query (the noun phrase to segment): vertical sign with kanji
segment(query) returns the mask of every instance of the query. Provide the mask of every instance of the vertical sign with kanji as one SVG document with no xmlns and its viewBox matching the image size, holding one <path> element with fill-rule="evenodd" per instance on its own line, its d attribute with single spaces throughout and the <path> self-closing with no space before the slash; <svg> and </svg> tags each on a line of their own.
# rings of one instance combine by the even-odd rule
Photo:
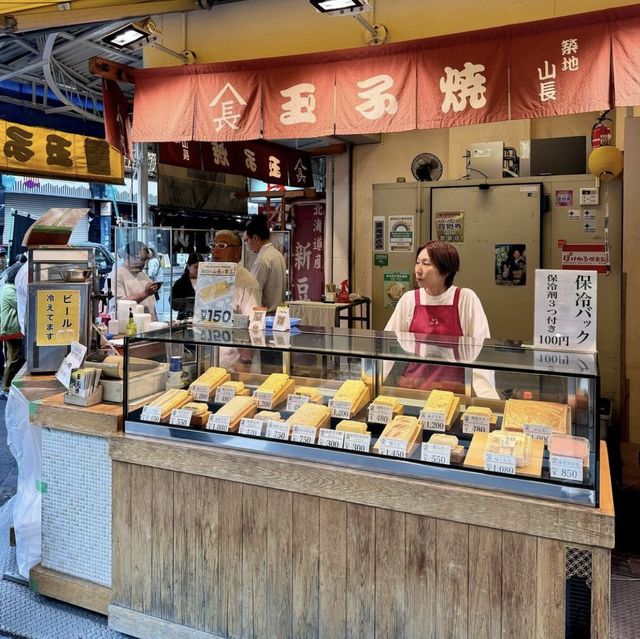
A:
<svg viewBox="0 0 640 639">
<path fill-rule="evenodd" d="M 295 207 L 295 223 L 292 242 L 292 296 L 294 300 L 311 300 L 320 301 L 324 288 L 324 238 L 325 204 L 320 203 L 316 204 L 302 204 Z"/>
<path fill-rule="evenodd" d="M 546 349 L 581 351 L 596 351 L 597 343 L 597 272 L 589 270 L 577 271 L 537 269 L 535 280 L 535 302 L 534 347 Z"/>
<path fill-rule="evenodd" d="M 68 345 L 75 341 L 79 341 L 80 327 L 80 290 L 42 290 L 37 292 L 37 328 L 36 343 L 38 347 Z"/>
</svg>

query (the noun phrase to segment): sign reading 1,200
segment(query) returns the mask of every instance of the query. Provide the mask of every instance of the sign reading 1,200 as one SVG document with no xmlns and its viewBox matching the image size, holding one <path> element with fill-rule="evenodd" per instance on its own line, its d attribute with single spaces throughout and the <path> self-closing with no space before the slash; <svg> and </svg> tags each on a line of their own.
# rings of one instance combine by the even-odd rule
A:
<svg viewBox="0 0 640 639">
<path fill-rule="evenodd" d="M 201 321 L 219 323 L 228 323 L 231 319 L 231 311 L 227 310 L 213 309 L 207 309 L 205 310 L 201 310 Z"/>
<path fill-rule="evenodd" d="M 539 343 L 544 345 L 563 346 L 569 346 L 569 336 L 551 335 L 539 335 Z"/>
</svg>

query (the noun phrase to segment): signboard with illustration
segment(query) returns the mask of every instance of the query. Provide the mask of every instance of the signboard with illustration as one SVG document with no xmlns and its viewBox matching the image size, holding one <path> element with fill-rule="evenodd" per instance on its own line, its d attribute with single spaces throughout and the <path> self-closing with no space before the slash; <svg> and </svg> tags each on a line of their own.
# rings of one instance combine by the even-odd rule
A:
<svg viewBox="0 0 640 639">
<path fill-rule="evenodd" d="M 414 251 L 415 219 L 415 215 L 393 215 L 389 217 L 389 241 L 388 243 L 389 251 L 394 252 L 406 251 L 410 252 Z"/>
<path fill-rule="evenodd" d="M 405 292 L 411 289 L 410 274 L 401 272 L 392 272 L 388 273 L 384 273 L 384 307 L 391 307 L 395 306 Z"/>
</svg>

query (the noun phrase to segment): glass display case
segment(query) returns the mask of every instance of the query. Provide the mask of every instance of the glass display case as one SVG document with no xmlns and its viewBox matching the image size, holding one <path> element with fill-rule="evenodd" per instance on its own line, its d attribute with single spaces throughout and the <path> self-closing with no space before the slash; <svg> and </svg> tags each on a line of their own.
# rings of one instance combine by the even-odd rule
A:
<svg viewBox="0 0 640 639">
<path fill-rule="evenodd" d="M 599 383 L 596 355 L 536 350 L 515 342 L 486 341 L 478 343 L 468 339 L 335 328 L 323 329 L 296 327 L 287 332 L 251 332 L 245 329 L 187 326 L 156 331 L 128 338 L 125 343 L 125 433 L 345 466 L 356 469 L 589 505 L 598 506 L 599 438 L 597 414 Z"/>
</svg>

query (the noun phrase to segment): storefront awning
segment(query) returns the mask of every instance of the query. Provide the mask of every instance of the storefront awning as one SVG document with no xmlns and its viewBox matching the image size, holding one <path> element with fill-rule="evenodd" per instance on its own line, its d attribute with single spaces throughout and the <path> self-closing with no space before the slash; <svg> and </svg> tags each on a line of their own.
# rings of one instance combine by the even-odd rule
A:
<svg viewBox="0 0 640 639">
<path fill-rule="evenodd" d="M 197 141 L 226 142 L 258 139 L 284 139 L 403 131 L 572 114 L 640 104 L 640 83 L 635 72 L 640 56 L 640 6 L 623 8 L 534 23 L 363 49 L 232 63 L 210 64 L 135 71 L 134 116 L 132 138 L 136 141 Z"/>
</svg>

